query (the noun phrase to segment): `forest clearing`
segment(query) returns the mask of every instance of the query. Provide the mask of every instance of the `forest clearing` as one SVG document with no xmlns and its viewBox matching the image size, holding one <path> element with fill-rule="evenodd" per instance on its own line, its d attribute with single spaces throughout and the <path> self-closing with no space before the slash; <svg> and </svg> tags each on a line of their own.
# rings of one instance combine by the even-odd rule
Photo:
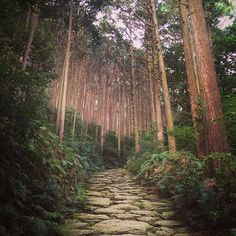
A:
<svg viewBox="0 0 236 236">
<path fill-rule="evenodd" d="M 108 235 L 125 236 L 236 236 L 236 32 L 236 0 L 4 0 L 0 0 L 0 33 L 0 236 L 104 236 Z"/>
</svg>

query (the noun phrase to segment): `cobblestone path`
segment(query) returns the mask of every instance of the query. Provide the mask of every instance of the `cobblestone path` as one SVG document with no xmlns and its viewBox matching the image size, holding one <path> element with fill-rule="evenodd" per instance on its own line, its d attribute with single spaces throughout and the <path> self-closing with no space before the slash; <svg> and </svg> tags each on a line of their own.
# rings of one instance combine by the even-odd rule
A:
<svg viewBox="0 0 236 236">
<path fill-rule="evenodd" d="M 79 213 L 75 214 L 65 222 L 66 235 L 71 236 L 89 235 L 87 236 L 99 235 L 104 236 L 108 235 L 133 236 L 137 235 L 158 236 L 189 236 L 191 235 L 187 229 L 183 224 L 175 219 L 175 213 L 172 209 L 172 203 L 167 199 L 162 199 L 155 195 L 146 192 L 144 187 L 139 184 L 130 176 L 128 172 L 122 169 L 114 169 L 94 174 L 90 180 L 87 192 L 89 196 L 89 207 L 91 211 L 88 213 Z"/>
</svg>

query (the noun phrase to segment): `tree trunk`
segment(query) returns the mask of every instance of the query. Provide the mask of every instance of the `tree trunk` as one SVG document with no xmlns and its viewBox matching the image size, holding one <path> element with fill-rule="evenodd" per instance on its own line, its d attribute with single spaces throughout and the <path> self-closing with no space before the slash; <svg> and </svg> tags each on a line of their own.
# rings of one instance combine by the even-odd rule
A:
<svg viewBox="0 0 236 236">
<path fill-rule="evenodd" d="M 77 88 L 74 95 L 75 96 L 74 105 L 74 114 L 73 119 L 72 132 L 72 136 L 76 135 L 75 134 L 76 124 L 77 119 L 78 107 L 79 103 L 80 91 L 80 80 L 82 79 L 80 79 L 82 72 L 82 68 L 81 68 L 78 74 L 76 69 L 75 77 L 75 81 L 79 84 L 76 86 Z"/>
<path fill-rule="evenodd" d="M 65 57 L 64 62 L 65 60 L 64 66 L 63 81 L 62 79 L 63 89 L 61 103 L 60 125 L 59 132 L 60 141 L 62 142 L 63 141 L 64 133 L 65 116 L 66 104 L 66 98 L 68 79 L 69 66 L 70 56 L 70 52 L 72 37 L 72 29 L 73 11 L 73 0 L 70 3 L 70 13 L 69 18 L 68 35 L 66 48 L 65 53 Z"/>
<path fill-rule="evenodd" d="M 170 99 L 168 87 L 167 78 L 166 74 L 164 61 L 161 43 L 160 40 L 160 35 L 158 31 L 158 21 L 156 13 L 156 7 L 155 0 L 149 0 L 151 1 L 152 13 L 153 22 L 154 26 L 154 30 L 156 38 L 156 44 L 158 52 L 158 58 L 160 74 L 162 84 L 164 101 L 167 122 L 167 126 L 168 132 L 173 131 L 174 126 Z M 176 150 L 176 145 L 175 138 L 172 136 L 168 134 L 168 138 L 169 150 L 171 152 L 175 152 Z"/>
<path fill-rule="evenodd" d="M 103 77 L 104 82 L 103 80 L 102 82 L 103 84 L 102 91 L 101 106 L 100 110 L 101 108 L 101 114 L 100 118 L 101 122 L 101 130 L 100 135 L 101 135 L 100 139 L 101 145 L 100 143 L 101 147 L 101 155 L 105 154 L 104 153 L 104 134 L 105 112 L 105 106 L 106 100 L 105 102 L 106 94 L 106 83 L 105 81 L 106 77 Z"/>
<path fill-rule="evenodd" d="M 137 110 L 137 106 L 136 102 L 137 102 L 136 96 L 135 81 L 135 64 L 134 49 L 132 44 L 130 45 L 131 63 L 131 75 L 132 83 L 131 81 L 132 91 L 132 97 L 131 95 L 132 102 L 131 100 L 133 111 L 134 129 L 135 148 L 135 150 L 136 153 L 140 152 L 141 147 L 140 146 L 139 134 L 138 123 Z"/>
<path fill-rule="evenodd" d="M 203 111 L 202 102 L 203 96 L 202 98 L 201 88 L 199 80 L 199 77 L 197 69 L 198 68 L 195 53 L 195 47 L 193 39 L 193 35 L 191 23 L 189 18 L 190 14 L 189 9 L 188 0 L 180 0 L 179 4 L 180 10 L 183 39 L 184 46 L 185 62 L 186 69 L 188 82 L 188 86 L 190 97 L 191 108 L 192 114 L 192 118 L 195 131 L 196 141 L 196 152 L 197 156 L 199 156 L 206 152 L 205 132 L 205 121 L 202 116 L 201 111 Z"/>
<path fill-rule="evenodd" d="M 155 116 L 156 113 L 155 108 L 155 103 L 154 92 L 153 79 L 152 68 L 151 59 L 150 55 L 147 55 L 148 71 L 149 87 L 150 91 L 151 109 L 151 116 L 152 120 L 150 121 L 154 122 L 156 117 Z"/>
<path fill-rule="evenodd" d="M 61 112 L 62 106 L 61 108 L 62 102 L 63 86 L 64 70 L 64 66 L 63 64 L 63 68 L 59 84 L 59 89 L 60 89 L 58 93 L 58 97 L 57 110 L 56 128 L 57 133 L 59 134 L 60 124 L 61 116 Z"/>
<path fill-rule="evenodd" d="M 118 100 L 118 154 L 120 158 L 121 150 L 121 85 L 119 85 L 119 89 Z"/>
<path fill-rule="evenodd" d="M 30 21 L 30 24 L 29 33 L 28 37 L 24 52 L 23 56 L 22 65 L 22 69 L 25 70 L 27 65 L 27 61 L 29 56 L 31 47 L 32 45 L 34 34 L 36 30 L 38 23 L 39 16 L 39 12 L 37 12 L 33 11 L 30 7 L 27 18 L 27 24 L 28 26 Z"/>
<path fill-rule="evenodd" d="M 164 137 L 163 132 L 164 134 L 163 128 L 162 113 L 160 97 L 160 92 L 159 85 L 156 81 L 154 85 L 155 93 L 155 98 L 156 114 L 157 131 L 157 137 L 160 147 L 163 148 L 164 146 Z"/>
<path fill-rule="evenodd" d="M 152 51 L 152 55 L 153 63 L 152 61 L 153 69 L 153 74 L 155 78 L 155 79 L 153 82 L 154 91 L 155 109 L 155 116 L 157 132 L 157 139 L 161 148 L 165 147 L 164 146 L 164 134 L 163 136 L 164 131 L 162 117 L 163 115 L 161 107 L 160 89 L 160 85 L 158 73 L 158 58 L 156 53 L 155 52 L 155 46 Z M 154 39 L 155 41 L 155 38 Z"/>
<path fill-rule="evenodd" d="M 204 101 L 203 106 L 204 106 L 206 130 L 205 129 L 206 137 L 206 150 L 203 150 L 203 156 L 213 152 L 228 152 L 229 148 L 223 122 L 223 115 L 219 88 L 217 78 L 209 36 L 205 20 L 203 8 L 202 4 L 202 0 L 190 0 L 189 3 L 190 10 L 194 36 L 195 41 L 197 58 L 197 62 L 198 66 L 200 83 L 202 87 L 203 97 Z M 208 175 L 210 176 L 214 175 L 214 163 L 210 161 L 208 168 Z"/>
</svg>

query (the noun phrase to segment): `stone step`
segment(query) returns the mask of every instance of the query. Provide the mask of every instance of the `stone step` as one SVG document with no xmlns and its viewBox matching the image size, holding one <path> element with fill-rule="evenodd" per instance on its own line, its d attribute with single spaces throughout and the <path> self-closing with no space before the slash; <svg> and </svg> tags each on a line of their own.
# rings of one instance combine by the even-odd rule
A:
<svg viewBox="0 0 236 236">
<path fill-rule="evenodd" d="M 143 186 L 133 179 L 131 175 L 122 169 L 116 169 L 114 170 L 109 170 L 99 173 L 94 174 L 92 178 L 89 180 L 86 192 L 89 198 L 89 205 L 90 213 L 79 213 L 75 214 L 64 222 L 65 235 L 70 236 L 78 236 L 82 235 L 89 236 L 106 236 L 110 235 L 117 236 L 169 236 L 189 236 L 191 235 L 186 227 L 176 219 L 176 215 L 172 208 L 172 202 L 167 199 L 163 199 L 152 193 L 148 193 Z"/>
</svg>

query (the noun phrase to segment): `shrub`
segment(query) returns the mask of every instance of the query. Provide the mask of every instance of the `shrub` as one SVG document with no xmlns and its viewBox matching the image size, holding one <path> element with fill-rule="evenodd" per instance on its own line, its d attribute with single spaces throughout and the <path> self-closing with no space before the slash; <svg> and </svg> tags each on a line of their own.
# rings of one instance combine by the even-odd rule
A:
<svg viewBox="0 0 236 236">
<path fill-rule="evenodd" d="M 229 95 L 224 97 L 223 100 L 223 106 L 225 113 L 225 121 L 226 129 L 230 145 L 231 150 L 233 154 L 236 154 L 236 121 L 235 117 L 236 113 L 236 105 L 235 107 L 236 101 L 236 94 L 234 93 L 233 95 L 233 93 Z"/>
<path fill-rule="evenodd" d="M 144 156 L 144 153 L 140 154 L 133 154 L 129 159 L 127 165 L 128 170 L 137 175 L 137 178 L 144 179 L 157 188 L 159 192 L 165 196 L 172 197 L 175 203 L 176 208 L 192 226 L 203 229 L 210 228 L 217 228 L 218 225 L 225 221 L 224 227 L 229 228 L 236 224 L 235 212 L 235 205 L 236 179 L 236 164 L 235 157 L 229 154 L 214 153 L 205 158 L 198 159 L 192 154 L 188 152 L 184 152 L 170 153 L 166 151 L 161 153 L 149 154 L 149 156 Z M 204 173 L 206 164 L 209 159 L 213 159 L 216 167 L 216 173 L 215 178 L 206 178 Z"/>
<path fill-rule="evenodd" d="M 173 131 L 169 132 L 170 134 L 171 135 L 175 137 L 176 141 L 177 149 L 179 150 L 188 151 L 192 153 L 195 153 L 195 135 L 194 130 L 192 126 L 183 126 L 179 127 L 175 127 Z"/>
</svg>

